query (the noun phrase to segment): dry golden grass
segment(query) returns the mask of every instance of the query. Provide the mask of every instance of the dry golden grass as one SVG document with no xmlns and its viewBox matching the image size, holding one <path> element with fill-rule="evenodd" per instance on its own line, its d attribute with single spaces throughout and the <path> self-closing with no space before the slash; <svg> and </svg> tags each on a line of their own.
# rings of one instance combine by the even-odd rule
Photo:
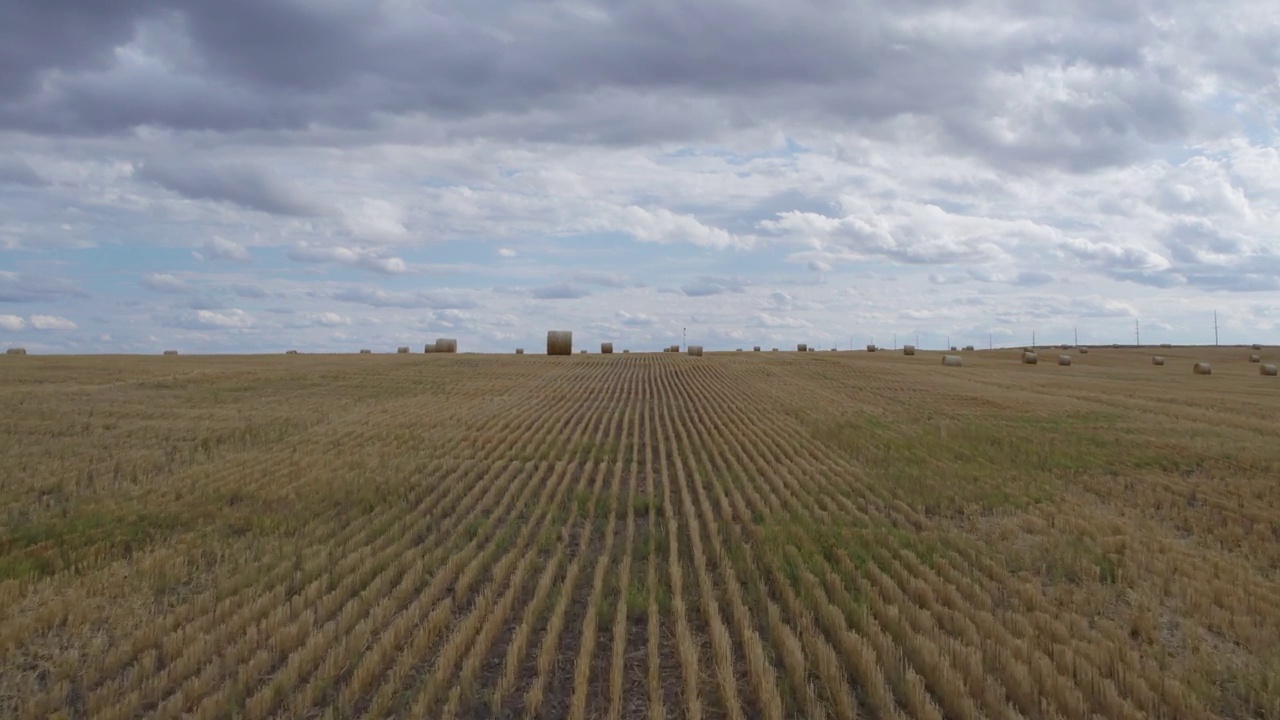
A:
<svg viewBox="0 0 1280 720">
<path fill-rule="evenodd" d="M 26 357 L 0 373 L 0 608 L 0 717 L 221 717 L 982 718 L 1280 718 L 1280 458 L 1274 450 L 1280 386 L 1234 349 L 1165 349 L 1170 364 L 1214 363 L 1212 381 L 1153 368 L 1142 350 L 1095 348 L 1067 373 L 1022 363 L 1019 350 L 969 352 L 962 372 L 936 373 L 940 352 L 919 363 L 891 354 L 707 353 L 700 363 L 659 353 L 580 357 L 439 355 L 428 372 L 390 356 Z"/>
</svg>

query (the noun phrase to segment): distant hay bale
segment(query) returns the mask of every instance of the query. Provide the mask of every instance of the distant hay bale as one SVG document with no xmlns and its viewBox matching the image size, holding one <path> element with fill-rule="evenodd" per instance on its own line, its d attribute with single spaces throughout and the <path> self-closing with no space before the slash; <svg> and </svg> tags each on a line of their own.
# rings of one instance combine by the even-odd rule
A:
<svg viewBox="0 0 1280 720">
<path fill-rule="evenodd" d="M 163 350 L 163 355 L 167 356 L 178 355 L 178 351 L 176 350 L 165 350 L 164 352 Z"/>
<path fill-rule="evenodd" d="M 797 346 L 797 352 L 807 352 L 808 348 L 807 349 L 807 344 L 803 343 L 799 343 Z"/>
<path fill-rule="evenodd" d="M 741 348 L 736 348 L 735 351 L 738 352 L 743 352 L 743 349 Z"/>
<path fill-rule="evenodd" d="M 553 330 L 547 332 L 547 355 L 572 355 L 572 331 L 561 331 Z"/>
<path fill-rule="evenodd" d="M 585 349 L 581 349 L 580 351 L 579 349 L 579 354 L 586 354 L 589 352 Z"/>
<path fill-rule="evenodd" d="M 1249 357 L 1249 363 L 1260 363 L 1261 359 L 1260 355 L 1256 354 L 1251 354 Z"/>
<path fill-rule="evenodd" d="M 1078 353 L 1083 354 L 1088 354 L 1089 350 L 1087 347 L 1079 347 L 1078 349 Z"/>
<path fill-rule="evenodd" d="M 1265 376 L 1277 376 L 1277 366 L 1273 364 L 1262 364 L 1260 367 L 1260 375 Z"/>
<path fill-rule="evenodd" d="M 753 352 L 761 352 L 761 346 L 753 346 Z"/>
<path fill-rule="evenodd" d="M 1199 362 L 1194 365 L 1193 372 L 1197 375 L 1209 375 L 1213 372 L 1210 364 L 1205 362 Z"/>
<path fill-rule="evenodd" d="M 411 349 L 407 346 L 401 346 L 397 348 L 397 354 L 409 354 Z"/>
<path fill-rule="evenodd" d="M 1163 349 L 1172 348 L 1172 344 L 1170 343 L 1162 343 L 1158 346 Z"/>
<path fill-rule="evenodd" d="M 957 352 L 957 347 L 955 346 L 951 346 L 950 348 L 950 352 Z"/>
<path fill-rule="evenodd" d="M 613 344 L 610 342 L 602 342 L 600 352 L 603 354 L 613 354 Z"/>
<path fill-rule="evenodd" d="M 1021 358 L 1021 362 L 1024 364 L 1031 364 L 1033 365 L 1038 364 L 1038 357 L 1035 352 L 1027 351 L 1023 351 Z"/>
<path fill-rule="evenodd" d="M 285 352 L 287 353 L 284 354 L 291 355 L 295 355 L 299 354 L 299 350 L 292 349 Z"/>
<path fill-rule="evenodd" d="M 679 353 L 680 349 L 679 345 L 673 345 L 669 346 L 668 351 L 674 353 Z"/>
<path fill-rule="evenodd" d="M 703 354 L 703 347 L 700 345 L 689 345 L 687 351 L 688 355 L 697 357 L 701 357 Z"/>
<path fill-rule="evenodd" d="M 831 352 L 837 352 L 838 349 L 833 347 L 833 348 L 830 349 Z"/>
<path fill-rule="evenodd" d="M 909 345 L 903 345 L 903 354 L 907 356 L 912 356 L 916 354 L 916 349 L 914 345 Z"/>
<path fill-rule="evenodd" d="M 624 354 L 626 354 L 630 353 L 630 351 L 629 349 L 626 349 L 622 350 L 623 355 Z"/>
<path fill-rule="evenodd" d="M 971 352 L 975 350 L 975 346 L 971 345 L 966 345 L 968 346 L 964 346 L 963 350 L 967 352 Z"/>
<path fill-rule="evenodd" d="M 772 352 L 779 352 L 779 348 L 775 348 L 777 347 L 771 349 Z"/>
<path fill-rule="evenodd" d="M 457 340 L 450 338 L 439 338 L 436 342 L 436 347 L 435 351 L 439 353 L 457 353 Z"/>
<path fill-rule="evenodd" d="M 1118 349 L 1121 347 L 1120 344 L 1114 344 L 1114 342 L 1111 346 L 1112 349 Z"/>
<path fill-rule="evenodd" d="M 434 343 L 429 343 L 424 346 L 424 353 L 432 353 L 436 352 L 436 347 Z"/>
<path fill-rule="evenodd" d="M 1072 356 L 1064 354 L 1058 356 L 1057 361 L 1058 366 L 1070 366 L 1072 363 Z"/>
<path fill-rule="evenodd" d="M 358 354 L 372 354 L 372 349 L 361 349 Z M 176 354 L 176 351 L 166 351 L 165 355 L 166 354 Z"/>
<path fill-rule="evenodd" d="M 876 345 L 872 344 L 868 344 L 866 347 L 866 351 L 869 352 L 876 352 L 878 348 L 877 347 Z"/>
<path fill-rule="evenodd" d="M 1161 366 L 1165 365 L 1165 358 L 1162 356 L 1152 356 L 1152 364 L 1156 366 Z"/>
<path fill-rule="evenodd" d="M 1059 349 L 1063 350 L 1067 350 L 1071 349 L 1071 346 L 1067 344 L 1060 344 Z"/>
<path fill-rule="evenodd" d="M 6 350 L 6 355 L 26 355 L 27 353 L 25 348 L 18 347 L 14 347 Z"/>
<path fill-rule="evenodd" d="M 961 367 L 964 365 L 961 357 L 957 355 L 944 355 L 942 359 L 942 365 L 949 367 Z"/>
<path fill-rule="evenodd" d="M 524 349 L 522 348 L 518 348 L 515 350 L 515 354 L 519 355 L 523 355 L 524 353 Z"/>
<path fill-rule="evenodd" d="M 1264 347 L 1260 344 L 1256 343 L 1252 345 L 1251 349 L 1256 350 L 1260 350 Z"/>
</svg>

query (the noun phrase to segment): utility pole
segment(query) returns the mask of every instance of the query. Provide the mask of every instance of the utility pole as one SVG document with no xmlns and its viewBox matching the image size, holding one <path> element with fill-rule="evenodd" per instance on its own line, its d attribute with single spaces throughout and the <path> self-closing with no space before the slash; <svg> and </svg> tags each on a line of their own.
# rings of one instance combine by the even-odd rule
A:
<svg viewBox="0 0 1280 720">
<path fill-rule="evenodd" d="M 916 347 L 919 347 L 918 331 L 915 334 L 915 343 Z"/>
<path fill-rule="evenodd" d="M 1032 341 L 1031 346 L 1033 350 L 1035 349 L 1036 345 L 1036 332 L 1033 328 L 1032 335 Z"/>
<path fill-rule="evenodd" d="M 946 339 L 946 345 L 945 349 L 949 350 L 951 348 L 949 334 Z"/>
<path fill-rule="evenodd" d="M 1078 328 L 1073 328 L 1074 344 L 1077 348 L 1079 344 L 1078 339 Z"/>
<path fill-rule="evenodd" d="M 993 333 L 989 333 L 989 350 L 993 350 Z"/>
<path fill-rule="evenodd" d="M 1217 313 L 1215 309 L 1214 314 L 1214 322 L 1215 342 L 1215 346 L 1219 346 L 1219 339 L 1218 322 Z"/>
<path fill-rule="evenodd" d="M 896 333 L 894 333 L 893 336 L 893 349 L 895 352 L 897 348 L 896 345 Z"/>
<path fill-rule="evenodd" d="M 684 347 L 683 349 L 687 350 L 687 328 L 682 328 L 682 344 Z"/>
<path fill-rule="evenodd" d="M 1140 336 L 1140 327 L 1139 320 L 1135 318 L 1135 341 L 1137 346 L 1141 347 Z"/>
</svg>

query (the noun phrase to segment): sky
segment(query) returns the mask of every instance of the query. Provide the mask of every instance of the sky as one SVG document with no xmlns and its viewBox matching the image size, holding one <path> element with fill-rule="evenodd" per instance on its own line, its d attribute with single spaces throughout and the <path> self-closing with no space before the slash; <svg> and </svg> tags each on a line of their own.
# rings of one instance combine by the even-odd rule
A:
<svg viewBox="0 0 1280 720">
<path fill-rule="evenodd" d="M 918 344 L 924 348 L 1052 343 L 1129 343 L 1139 322 L 1142 343 L 1212 343 L 1216 310 L 1221 343 L 1280 343 L 1280 9 L 1273 0 L 959 0 L 732 0 L 114 0 L 0 0 L 0 344 L 42 353 L 212 353 L 392 351 L 452 336 L 463 352 L 541 351 L 548 329 L 572 329 L 577 347 L 653 350 L 687 339 L 710 348 Z"/>
</svg>

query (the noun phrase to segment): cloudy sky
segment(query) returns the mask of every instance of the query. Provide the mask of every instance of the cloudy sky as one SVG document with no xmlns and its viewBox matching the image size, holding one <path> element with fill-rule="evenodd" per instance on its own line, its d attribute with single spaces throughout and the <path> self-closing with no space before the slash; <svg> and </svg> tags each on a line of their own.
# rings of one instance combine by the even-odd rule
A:
<svg viewBox="0 0 1280 720">
<path fill-rule="evenodd" d="M 680 341 L 681 332 L 711 348 L 879 343 L 1025 344 L 1034 329 L 1040 342 L 1127 343 L 1139 318 L 1145 342 L 1213 342 L 1212 313 L 1219 311 L 1223 342 L 1280 342 L 1280 6 L 1273 1 L 778 0 L 0 0 L 0 343 L 39 352 L 242 352 L 387 350 L 455 336 L 464 352 L 542 348 L 547 329 L 573 329 L 580 348 L 606 340 L 640 351 Z"/>
</svg>

